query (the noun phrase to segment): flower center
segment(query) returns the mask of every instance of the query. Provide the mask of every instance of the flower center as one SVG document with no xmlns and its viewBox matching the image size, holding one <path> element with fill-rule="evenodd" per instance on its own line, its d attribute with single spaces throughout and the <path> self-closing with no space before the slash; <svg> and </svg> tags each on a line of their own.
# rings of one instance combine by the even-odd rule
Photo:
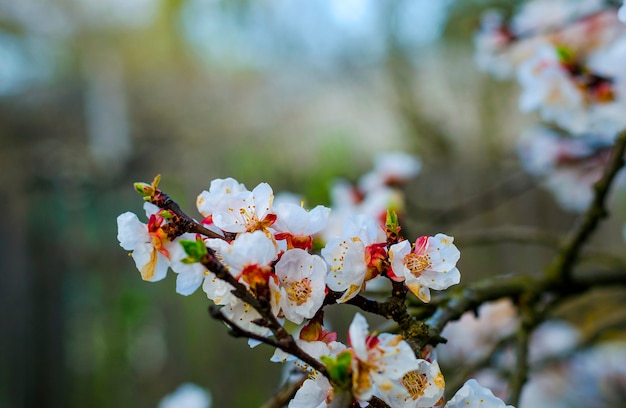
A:
<svg viewBox="0 0 626 408">
<path fill-rule="evenodd" d="M 299 306 L 306 302 L 310 297 L 312 293 L 311 282 L 309 278 L 305 278 L 300 281 L 290 282 L 287 284 L 285 289 L 287 293 L 289 300 Z"/>
<path fill-rule="evenodd" d="M 169 259 L 170 257 L 169 251 L 165 248 L 164 244 L 170 241 L 167 233 L 163 227 L 167 227 L 166 223 L 164 218 L 156 214 L 152 214 L 149 219 L 147 226 L 149 235 L 153 246 L 156 250 L 162 253 L 165 257 Z"/>
<path fill-rule="evenodd" d="M 239 212 L 248 232 L 254 232 L 257 228 L 258 220 L 256 214 L 256 208 L 254 205 L 248 204 L 244 201 L 247 206 L 239 208 Z"/>
<path fill-rule="evenodd" d="M 406 255 L 404 259 L 404 263 L 414 277 L 419 277 L 423 272 L 431 266 L 430 257 L 429 255 L 420 255 L 415 253 L 411 253 Z"/>
<path fill-rule="evenodd" d="M 417 400 L 423 394 L 426 387 L 428 381 L 426 375 L 422 374 L 415 370 L 407 373 L 403 376 L 401 381 L 403 386 L 404 386 L 411 396 L 413 400 Z"/>
</svg>

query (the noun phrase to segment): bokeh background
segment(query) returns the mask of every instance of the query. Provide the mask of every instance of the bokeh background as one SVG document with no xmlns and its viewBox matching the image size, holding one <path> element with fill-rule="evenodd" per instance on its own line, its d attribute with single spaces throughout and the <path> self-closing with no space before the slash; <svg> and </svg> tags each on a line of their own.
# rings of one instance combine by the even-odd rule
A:
<svg viewBox="0 0 626 408">
<path fill-rule="evenodd" d="M 522 128 L 537 118 L 518 113 L 516 84 L 498 81 L 477 71 L 473 62 L 472 36 L 482 10 L 492 5 L 508 10 L 515 1 L 349 0 L 0 0 L 0 197 L 3 225 L 0 241 L 0 407 L 152 407 L 182 382 L 191 381 L 211 390 L 216 407 L 259 407 L 280 385 L 281 367 L 268 361 L 272 351 L 262 345 L 251 351 L 242 339 L 229 338 L 222 326 L 207 317 L 208 300 L 200 290 L 188 298 L 175 294 L 173 276 L 154 284 L 144 283 L 116 238 L 116 217 L 126 210 L 141 214 L 142 201 L 131 188 L 134 181 L 150 181 L 159 172 L 163 177 L 161 187 L 195 217 L 195 197 L 216 177 L 234 177 L 251 188 L 265 180 L 277 191 L 300 193 L 310 205 L 329 203 L 328 188 L 337 176 L 354 180 L 370 169 L 376 153 L 398 149 L 420 156 L 425 166 L 417 179 L 408 188 L 407 234 L 454 233 L 503 224 L 539 225 L 552 232 L 565 231 L 575 216 L 561 212 L 546 191 L 538 190 L 520 170 L 513 143 Z M 507 246 L 462 249 L 460 266 L 464 281 L 500 273 L 538 272 L 549 254 L 545 249 Z M 429 209 L 451 208 L 470 201 L 483 210 L 431 219 Z M 337 322 L 355 311 L 349 307 L 331 309 Z M 621 241 L 620 225 L 605 227 L 611 241 Z"/>
</svg>

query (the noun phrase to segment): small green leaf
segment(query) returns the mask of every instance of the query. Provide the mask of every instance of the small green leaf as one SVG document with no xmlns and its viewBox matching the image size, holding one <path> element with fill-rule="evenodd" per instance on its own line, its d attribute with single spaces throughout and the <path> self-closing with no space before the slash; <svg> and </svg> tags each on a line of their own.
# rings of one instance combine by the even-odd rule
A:
<svg viewBox="0 0 626 408">
<path fill-rule="evenodd" d="M 134 189 L 145 199 L 143 200 L 149 201 L 149 198 L 153 197 L 157 191 L 159 182 L 160 182 L 161 177 L 159 173 L 154 179 L 152 183 L 150 184 L 143 182 L 138 182 L 134 183 Z"/>
<path fill-rule="evenodd" d="M 137 182 L 135 183 L 134 184 L 134 189 L 141 195 L 145 197 L 146 196 L 150 196 L 152 191 L 152 186 L 149 184 L 142 182 Z"/>
<path fill-rule="evenodd" d="M 319 357 L 326 367 L 333 383 L 340 389 L 349 389 L 351 386 L 351 381 L 352 369 L 351 367 L 352 355 L 351 351 L 344 351 L 335 357 L 325 356 Z"/>
<path fill-rule="evenodd" d="M 195 241 L 189 240 L 181 240 L 179 241 L 188 257 L 182 260 L 183 263 L 189 264 L 199 262 L 201 262 L 204 256 L 208 253 L 205 244 L 199 236 Z"/>
<path fill-rule="evenodd" d="M 388 209 L 386 219 L 386 233 L 388 238 L 394 239 L 398 238 L 401 227 L 400 228 L 398 217 L 395 211 Z"/>
<path fill-rule="evenodd" d="M 168 210 L 161 210 L 158 214 L 163 218 L 169 220 L 171 220 L 172 219 L 174 215 Z"/>
<path fill-rule="evenodd" d="M 557 56 L 558 56 L 560 62 L 567 65 L 573 64 L 575 61 L 574 51 L 567 47 L 561 45 L 556 47 Z"/>
</svg>

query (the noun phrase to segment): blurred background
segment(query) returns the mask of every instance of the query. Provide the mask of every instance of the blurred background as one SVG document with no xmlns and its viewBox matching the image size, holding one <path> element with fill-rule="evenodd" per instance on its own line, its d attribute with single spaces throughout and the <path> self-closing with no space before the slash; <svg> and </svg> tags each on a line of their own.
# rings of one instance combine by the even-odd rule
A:
<svg viewBox="0 0 626 408">
<path fill-rule="evenodd" d="M 234 177 L 250 188 L 265 180 L 278 192 L 288 191 L 303 195 L 310 206 L 329 203 L 328 188 L 337 176 L 353 180 L 371 169 L 373 156 L 382 151 L 401 150 L 422 157 L 423 171 L 408 189 L 407 235 L 462 231 L 504 224 L 540 225 L 553 232 L 564 231 L 575 216 L 561 212 L 546 192 L 536 189 L 520 171 L 513 144 L 521 129 L 536 118 L 518 113 L 516 84 L 498 81 L 475 70 L 472 37 L 482 11 L 492 4 L 509 10 L 514 1 L 397 0 L 254 0 L 0 0 L 0 200 L 5 224 L 0 241 L 0 407 L 152 407 L 181 383 L 189 380 L 211 390 L 216 407 L 253 407 L 265 402 L 280 385 L 281 367 L 268 361 L 272 351 L 262 345 L 251 351 L 242 339 L 229 338 L 221 325 L 208 319 L 206 295 L 200 291 L 187 298 L 175 294 L 173 276 L 156 284 L 145 283 L 116 239 L 116 217 L 126 210 L 141 214 L 142 201 L 131 188 L 134 181 L 150 181 L 159 172 L 163 177 L 161 187 L 191 215 L 196 217 L 195 198 L 214 178 Z M 507 246 L 462 249 L 460 266 L 464 281 L 493 274 L 537 271 L 550 253 L 540 248 L 514 247 L 518 258 L 511 258 Z M 430 218 L 428 209 L 451 208 L 494 188 L 476 203 L 488 210 L 467 216 Z M 609 239 L 621 243 L 621 224 L 606 229 Z M 330 319 L 355 312 L 348 306 Z"/>
</svg>

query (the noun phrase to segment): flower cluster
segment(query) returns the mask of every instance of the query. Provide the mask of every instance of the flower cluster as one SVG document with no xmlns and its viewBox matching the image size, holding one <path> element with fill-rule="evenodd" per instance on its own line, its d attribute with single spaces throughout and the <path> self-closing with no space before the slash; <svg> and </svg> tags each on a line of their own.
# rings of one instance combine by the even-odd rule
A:
<svg viewBox="0 0 626 408">
<path fill-rule="evenodd" d="M 483 16 L 481 28 L 474 38 L 477 50 L 476 60 L 480 68 L 500 78 L 516 77 L 521 88 L 519 107 L 524 112 L 537 112 L 551 128 L 536 128 L 523 134 L 522 160 L 531 174 L 540 176 L 545 186 L 555 194 L 559 203 L 567 210 L 580 211 L 586 207 L 592 194 L 590 186 L 599 179 L 606 156 L 606 148 L 612 144 L 617 134 L 626 128 L 626 50 L 626 26 L 624 22 L 624 6 L 619 10 L 604 0 L 532 0 L 522 4 L 508 22 L 502 14 L 492 10 Z M 543 162 L 541 169 L 534 166 L 536 162 Z"/>
<path fill-rule="evenodd" d="M 135 188 L 144 197 L 147 223 L 143 224 L 135 214 L 128 212 L 118 216 L 118 237 L 121 246 L 131 254 L 144 280 L 156 281 L 164 278 L 169 267 L 177 274 L 176 292 L 187 296 L 201 287 L 212 302 L 212 315 L 224 321 L 233 332 L 248 338 L 251 346 L 264 342 L 277 348 L 271 361 L 294 363 L 306 378 L 288 407 L 324 407 L 343 398 L 363 404 L 376 399 L 392 407 L 431 407 L 443 404 L 444 380 L 433 350 L 416 348 L 400 334 L 370 333 L 364 316 L 358 312 L 350 325 L 346 343 L 338 341 L 338 334 L 324 326 L 324 306 L 336 303 L 352 303 L 369 312 L 382 313 L 362 305 L 379 303 L 365 297 L 362 292 L 370 280 L 385 279 L 393 288 L 397 302 L 412 294 L 425 304 L 431 301 L 431 290 L 443 290 L 460 282 L 460 273 L 456 266 L 460 254 L 451 237 L 442 233 L 410 240 L 404 239 L 395 210 L 400 210 L 402 202 L 398 187 L 419 171 L 419 162 L 405 155 L 395 154 L 379 161 L 374 171 L 361 180 L 358 187 L 349 187 L 361 197 L 348 205 L 316 206 L 310 210 L 291 202 L 274 203 L 274 191 L 264 182 L 251 189 L 231 178 L 214 180 L 197 198 L 197 208 L 202 217 L 198 222 L 185 214 L 158 186 L 159 177 L 152 184 L 136 183 Z M 504 406 L 475 382 L 468 382 L 445 407 L 459 407 L 480 400 L 484 406 Z M 362 205 L 374 196 L 387 198 L 374 206 Z M 336 208 L 340 216 L 332 216 Z"/>
</svg>

